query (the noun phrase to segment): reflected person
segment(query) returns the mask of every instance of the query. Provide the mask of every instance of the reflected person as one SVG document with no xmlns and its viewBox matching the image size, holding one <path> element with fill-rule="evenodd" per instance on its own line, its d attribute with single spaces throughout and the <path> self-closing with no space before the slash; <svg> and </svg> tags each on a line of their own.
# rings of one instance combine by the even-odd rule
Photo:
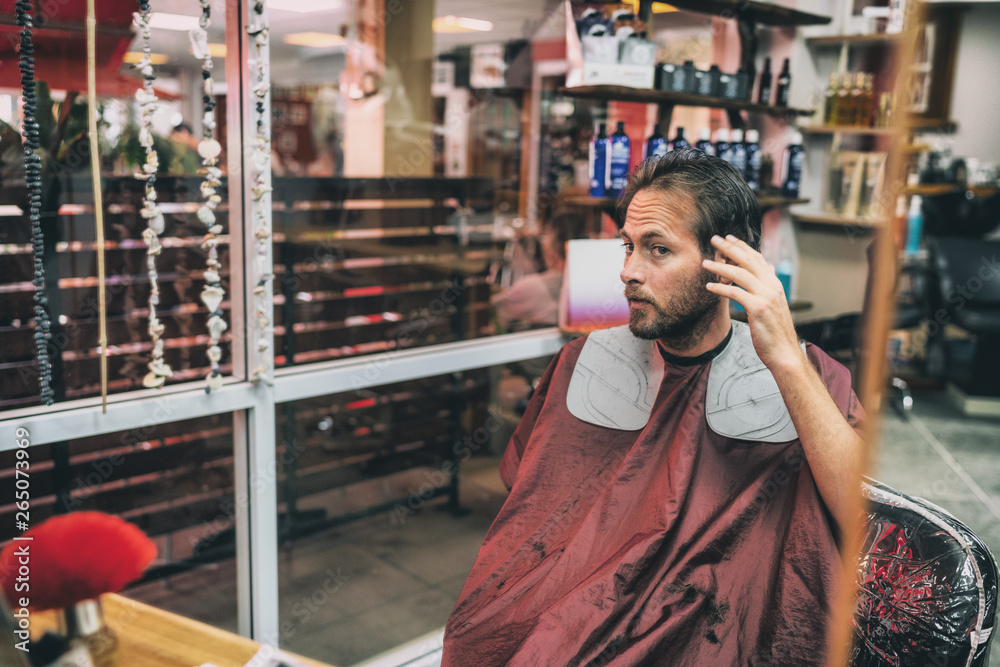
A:
<svg viewBox="0 0 1000 667">
<path fill-rule="evenodd" d="M 547 326 L 556 326 L 558 322 L 558 308 L 566 257 L 566 243 L 579 235 L 584 223 L 580 215 L 563 211 L 554 216 L 541 235 L 541 248 L 546 270 L 538 273 L 530 273 L 519 278 L 507 289 L 491 298 L 497 321 L 505 331 L 517 331 Z"/>
<path fill-rule="evenodd" d="M 619 205 L 619 226 L 626 253 L 621 276 L 630 308 L 629 325 L 593 333 L 564 346 L 546 370 L 500 463 L 500 474 L 511 493 L 487 535 L 446 627 L 442 665 L 819 665 L 825 662 L 829 624 L 841 564 L 836 537 L 858 493 L 864 444 L 859 434 L 862 410 L 852 390 L 849 372 L 818 348 L 798 341 L 780 282 L 759 252 L 762 216 L 754 194 L 733 166 L 695 150 L 680 150 L 642 163 L 634 170 Z M 749 324 L 730 321 L 729 299 L 745 307 Z"/>
</svg>

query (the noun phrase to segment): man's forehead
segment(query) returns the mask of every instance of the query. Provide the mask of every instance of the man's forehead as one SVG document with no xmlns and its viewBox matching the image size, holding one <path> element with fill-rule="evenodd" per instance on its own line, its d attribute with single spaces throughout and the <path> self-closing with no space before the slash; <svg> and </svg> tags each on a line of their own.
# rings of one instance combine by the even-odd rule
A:
<svg viewBox="0 0 1000 667">
<path fill-rule="evenodd" d="M 658 234 L 675 237 L 694 236 L 694 230 L 696 211 L 692 197 L 686 193 L 669 190 L 665 191 L 649 189 L 644 189 L 637 192 L 629 204 L 622 233 L 629 236 Z"/>
</svg>

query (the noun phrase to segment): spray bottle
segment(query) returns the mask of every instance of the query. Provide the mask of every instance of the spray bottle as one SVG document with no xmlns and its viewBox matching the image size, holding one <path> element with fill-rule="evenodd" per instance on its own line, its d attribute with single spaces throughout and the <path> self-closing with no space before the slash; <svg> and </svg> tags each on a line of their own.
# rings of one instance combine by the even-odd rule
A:
<svg viewBox="0 0 1000 667">
<path fill-rule="evenodd" d="M 594 197 L 606 197 L 606 183 L 608 140 L 606 133 L 606 127 L 604 123 L 600 123 L 598 127 L 598 133 L 590 140 L 589 159 L 590 183 L 589 194 Z"/>
</svg>

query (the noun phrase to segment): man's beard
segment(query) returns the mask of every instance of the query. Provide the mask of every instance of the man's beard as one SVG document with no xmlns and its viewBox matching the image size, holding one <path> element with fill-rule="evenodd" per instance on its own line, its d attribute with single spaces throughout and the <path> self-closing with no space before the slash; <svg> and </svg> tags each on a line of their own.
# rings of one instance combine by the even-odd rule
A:
<svg viewBox="0 0 1000 667">
<path fill-rule="evenodd" d="M 706 283 L 716 281 L 718 276 L 701 268 L 699 273 L 691 279 L 678 284 L 671 292 L 666 303 L 661 306 L 652 295 L 642 293 L 638 287 L 627 286 L 625 292 L 626 298 L 645 301 L 648 307 L 641 309 L 630 309 L 629 327 L 633 335 L 646 340 L 660 339 L 674 349 L 682 350 L 694 347 L 706 333 L 715 317 L 721 297 L 705 289 Z"/>
</svg>

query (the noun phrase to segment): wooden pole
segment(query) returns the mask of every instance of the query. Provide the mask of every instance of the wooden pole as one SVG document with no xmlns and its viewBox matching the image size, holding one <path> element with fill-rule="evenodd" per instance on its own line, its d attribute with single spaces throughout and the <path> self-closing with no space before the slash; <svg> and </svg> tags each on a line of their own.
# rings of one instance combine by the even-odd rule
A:
<svg viewBox="0 0 1000 667">
<path fill-rule="evenodd" d="M 98 267 L 99 335 L 102 413 L 106 414 L 108 386 L 106 306 L 105 275 L 105 247 L 101 177 L 97 128 L 96 71 L 96 23 L 95 0 L 87 0 L 87 48 L 88 70 L 88 129 L 92 176 Z"/>
</svg>

